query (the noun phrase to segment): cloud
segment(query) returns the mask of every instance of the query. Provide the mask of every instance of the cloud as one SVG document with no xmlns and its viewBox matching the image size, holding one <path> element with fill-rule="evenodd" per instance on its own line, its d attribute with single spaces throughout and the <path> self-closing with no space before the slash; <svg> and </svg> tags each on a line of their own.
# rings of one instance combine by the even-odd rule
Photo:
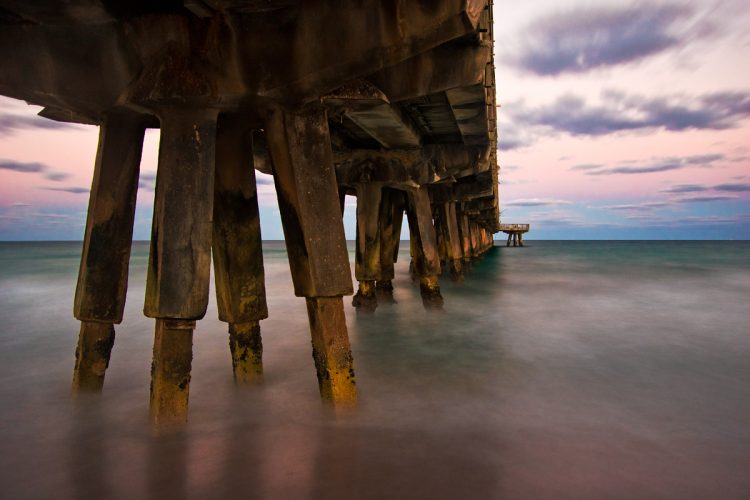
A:
<svg viewBox="0 0 750 500">
<path fill-rule="evenodd" d="M 689 156 L 684 159 L 685 163 L 700 165 L 713 163 L 713 162 L 725 159 L 725 155 L 721 154 L 706 154 L 704 155 L 699 155 Z"/>
<path fill-rule="evenodd" d="M 690 22 L 694 15 L 693 10 L 684 5 L 639 3 L 630 6 L 594 7 L 553 13 L 532 23 L 523 30 L 527 35 L 516 55 L 511 57 L 513 65 L 525 71 L 540 76 L 554 76 L 566 73 L 581 73 L 604 67 L 633 63 L 667 50 L 682 47 L 694 38 L 704 36 L 714 30 L 708 25 L 696 26 Z"/>
<path fill-rule="evenodd" d="M 49 166 L 38 162 L 16 162 L 18 161 L 3 159 L 5 160 L 0 160 L 0 169 L 8 170 L 23 173 L 42 173 L 46 179 L 57 182 L 65 180 L 69 178 L 70 174 L 51 170 Z"/>
<path fill-rule="evenodd" d="M 564 200 L 546 199 L 533 198 L 531 199 L 518 199 L 505 202 L 501 203 L 502 205 L 507 206 L 535 207 L 542 206 L 548 206 L 565 205 L 572 204 L 572 202 Z"/>
<path fill-rule="evenodd" d="M 733 192 L 750 192 L 750 184 L 744 183 L 726 183 L 724 184 L 720 184 L 713 187 L 713 189 L 718 191 Z"/>
<path fill-rule="evenodd" d="M 530 145 L 530 142 L 519 137 L 515 136 L 501 135 L 498 141 L 498 150 L 503 151 L 509 151 L 519 149 Z"/>
<path fill-rule="evenodd" d="M 72 217 L 71 216 L 67 214 L 47 213 L 32 213 L 34 214 L 29 214 L 30 216 L 39 218 L 48 219 L 53 219 L 57 220 L 64 219 L 69 219 Z"/>
<path fill-rule="evenodd" d="M 147 191 L 155 192 L 155 187 L 156 173 L 152 172 L 140 172 L 139 177 L 138 188 Z"/>
<path fill-rule="evenodd" d="M 559 97 L 553 102 L 530 108 L 522 101 L 506 104 L 504 110 L 510 120 L 505 132 L 513 138 L 516 130 L 523 130 L 528 136 L 535 127 L 533 139 L 549 136 L 550 131 L 577 136 L 595 137 L 618 133 L 661 129 L 675 132 L 691 130 L 722 130 L 737 127 L 741 121 L 750 117 L 750 92 L 718 92 L 696 96 L 674 95 L 647 97 L 608 91 L 602 94 L 601 102 L 592 105 L 577 95 L 567 94 Z M 518 139 L 516 146 L 531 144 L 533 140 L 527 137 L 522 143 Z M 694 156 L 694 161 L 698 162 L 711 155 Z"/>
<path fill-rule="evenodd" d="M 77 187 L 44 187 L 40 189 L 51 191 L 66 192 L 68 193 L 77 194 L 89 193 L 89 188 Z"/>
<path fill-rule="evenodd" d="M 677 200 L 681 203 L 701 203 L 732 200 L 736 199 L 736 196 L 720 195 L 709 195 L 705 196 L 699 196 L 684 198 Z"/>
<path fill-rule="evenodd" d="M 628 165 L 619 165 L 612 167 L 592 167 L 585 169 L 585 174 L 593 176 L 620 174 L 634 174 L 655 173 L 675 170 L 698 166 L 705 167 L 712 167 L 715 162 L 724 160 L 724 155 L 718 154 L 707 154 L 705 155 L 695 156 L 663 158 L 647 163 Z M 673 188 L 669 189 L 697 189 L 690 186 L 691 187 Z M 693 191 L 674 191 L 664 190 L 668 192 L 695 192 Z"/>
<path fill-rule="evenodd" d="M 702 225 L 725 224 L 747 224 L 749 219 L 747 214 L 738 214 L 734 216 L 720 216 L 716 215 L 702 216 L 692 216 L 676 219 L 671 221 L 672 224 L 691 225 Z"/>
<path fill-rule="evenodd" d="M 75 124 L 60 122 L 36 116 L 26 116 L 11 114 L 0 114 L 0 136 L 7 135 L 11 135 L 18 130 L 29 129 L 47 129 L 52 130 L 78 128 L 80 127 Z"/>
<path fill-rule="evenodd" d="M 622 211 L 649 211 L 655 208 L 666 207 L 672 204 L 668 202 L 643 202 L 636 204 L 626 204 L 607 206 L 601 207 L 606 209 Z"/>
<path fill-rule="evenodd" d="M 44 175 L 46 179 L 57 182 L 65 180 L 69 178 L 70 174 L 59 172 L 49 172 Z"/>
<path fill-rule="evenodd" d="M 41 163 L 35 162 L 30 163 L 18 162 L 11 160 L 0 160 L 0 169 L 10 170 L 12 171 L 26 173 L 39 173 L 43 172 L 47 170 L 47 166 Z"/>
<path fill-rule="evenodd" d="M 677 185 L 661 190 L 661 192 L 676 194 L 690 193 L 707 191 L 709 188 L 705 186 L 701 185 L 693 184 L 685 184 L 683 185 Z"/>
<path fill-rule="evenodd" d="M 256 173 L 256 185 L 274 185 L 273 176 L 257 172 Z"/>
<path fill-rule="evenodd" d="M 570 170 L 576 170 L 585 171 L 598 169 L 603 167 L 605 165 L 597 164 L 579 164 L 571 167 L 570 166 Z"/>
</svg>

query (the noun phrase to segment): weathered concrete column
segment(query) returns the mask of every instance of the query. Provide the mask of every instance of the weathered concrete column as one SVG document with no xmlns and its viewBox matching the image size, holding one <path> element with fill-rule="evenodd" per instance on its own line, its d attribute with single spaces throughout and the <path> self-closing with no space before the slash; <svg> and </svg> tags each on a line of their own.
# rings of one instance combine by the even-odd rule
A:
<svg viewBox="0 0 750 500">
<path fill-rule="evenodd" d="M 356 184 L 357 198 L 356 251 L 355 264 L 355 277 L 359 283 L 359 288 L 353 299 L 352 303 L 359 311 L 373 313 L 377 307 L 377 299 L 375 291 L 376 280 L 380 279 L 381 271 L 381 241 L 379 220 L 381 213 L 382 185 L 377 183 Z"/>
<path fill-rule="evenodd" d="M 156 325 L 153 352 L 151 390 L 150 413 L 153 422 L 161 427 L 183 423 L 187 420 L 190 378 L 192 359 L 192 340 L 195 321 L 186 320 L 156 319 Z"/>
<path fill-rule="evenodd" d="M 471 254 L 472 258 L 478 258 L 481 253 L 479 247 L 477 235 L 477 225 L 471 221 L 469 224 L 469 231 Z"/>
<path fill-rule="evenodd" d="M 401 229 L 405 205 L 404 193 L 394 189 L 384 188 L 381 203 L 381 211 L 379 219 L 380 231 L 380 276 L 376 283 L 376 293 L 379 299 L 394 303 L 392 281 L 395 276 L 394 265 L 398 258 Z"/>
<path fill-rule="evenodd" d="M 523 237 L 523 232 L 520 232 L 518 235 L 519 246 L 523 247 L 524 246 Z"/>
<path fill-rule="evenodd" d="M 215 148 L 217 111 L 209 109 L 180 109 L 165 109 L 161 114 L 161 133 L 149 262 L 144 310 L 145 315 L 157 319 L 151 389 L 151 414 L 154 422 L 160 424 L 182 423 L 187 419 L 187 405 L 189 390 L 192 332 L 196 320 L 205 316 L 208 300 L 213 217 Z"/>
<path fill-rule="evenodd" d="M 462 252 L 456 214 L 455 203 L 449 202 L 437 206 L 440 223 L 440 230 L 444 253 L 446 262 L 450 269 L 451 277 L 454 281 L 460 281 L 462 278 Z"/>
<path fill-rule="evenodd" d="M 412 239 L 412 246 L 414 269 L 420 281 L 420 289 L 424 306 L 428 308 L 441 308 L 443 304 L 443 299 L 440 293 L 438 278 L 440 271 L 440 261 L 437 249 L 435 229 L 433 223 L 429 195 L 426 188 L 418 188 L 407 192 L 408 204 L 407 213 Z"/>
<path fill-rule="evenodd" d="M 74 315 L 81 323 L 73 380 L 73 390 L 99 391 L 102 387 L 115 335 L 113 325 L 122 322 L 125 303 L 141 153 L 145 128 L 142 117 L 123 113 L 112 113 L 107 116 L 100 128 L 99 141 L 90 196 L 83 248 L 74 303 Z"/>
<path fill-rule="evenodd" d="M 218 312 L 220 320 L 229 323 L 229 343 L 235 382 L 243 384 L 261 382 L 263 377 L 262 344 L 259 321 L 268 317 L 264 279 L 262 244 L 253 155 L 253 148 L 251 132 L 243 116 L 220 115 L 217 126 L 214 207 L 213 240 L 212 244 Z"/>
<path fill-rule="evenodd" d="M 342 296 L 352 294 L 352 284 L 331 149 L 327 118 L 324 110 L 315 106 L 292 112 L 278 109 L 271 112 L 266 127 L 267 140 L 274 166 L 274 177 L 292 277 L 296 295 L 306 297 L 313 345 L 313 356 L 316 365 L 320 392 L 323 399 L 339 404 L 353 403 L 356 399 L 356 389 L 352 364 L 352 358 L 344 316 Z"/>
<path fill-rule="evenodd" d="M 508 233 L 508 236 L 507 240 L 506 245 L 508 248 L 511 244 L 512 239 L 513 237 L 513 233 Z"/>
<path fill-rule="evenodd" d="M 470 227 L 468 215 L 464 213 L 458 214 L 459 224 L 459 230 L 461 238 L 463 261 L 464 267 L 468 266 L 473 257 L 472 253 L 471 240 Z"/>
</svg>

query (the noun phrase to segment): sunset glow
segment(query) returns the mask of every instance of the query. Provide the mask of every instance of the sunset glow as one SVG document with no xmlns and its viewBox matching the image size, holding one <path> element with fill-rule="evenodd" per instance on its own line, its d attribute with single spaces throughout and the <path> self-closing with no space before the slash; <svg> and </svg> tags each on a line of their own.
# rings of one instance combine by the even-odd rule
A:
<svg viewBox="0 0 750 500">
<path fill-rule="evenodd" d="M 750 238 L 750 34 L 746 28 L 750 20 L 746 2 L 711 0 L 659 3 L 604 1 L 597 2 L 536 0 L 519 5 L 496 3 L 496 54 L 499 109 L 502 222 L 531 222 L 530 239 L 701 239 L 705 238 L 744 239 Z M 0 97 L 0 240 L 81 239 L 98 136 L 96 127 L 64 124 L 36 117 L 39 107 Z M 135 238 L 148 240 L 158 144 L 158 131 L 148 131 L 143 156 Z M 258 174 L 264 239 L 283 238 L 271 178 Z M 348 238 L 354 237 L 354 210 L 346 210 L 345 219 Z"/>
</svg>

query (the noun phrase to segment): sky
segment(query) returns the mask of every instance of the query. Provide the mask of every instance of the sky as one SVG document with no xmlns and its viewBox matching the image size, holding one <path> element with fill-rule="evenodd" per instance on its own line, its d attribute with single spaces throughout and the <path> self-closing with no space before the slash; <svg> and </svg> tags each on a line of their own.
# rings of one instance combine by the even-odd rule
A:
<svg viewBox="0 0 750 500">
<path fill-rule="evenodd" d="M 750 12 L 746 0 L 634 1 L 527 0 L 523 2 L 495 1 L 495 53 L 498 100 L 501 221 L 532 224 L 528 239 L 750 239 L 750 29 Z M 0 240 L 81 240 L 98 138 L 97 127 L 64 124 L 35 117 L 41 108 L 0 96 Z M 134 238 L 149 239 L 159 131 L 148 130 L 144 144 Z M 263 174 L 257 174 L 263 239 L 283 239 L 272 180 Z M 354 239 L 354 198 L 346 197 L 345 226 L 348 239 Z"/>
</svg>

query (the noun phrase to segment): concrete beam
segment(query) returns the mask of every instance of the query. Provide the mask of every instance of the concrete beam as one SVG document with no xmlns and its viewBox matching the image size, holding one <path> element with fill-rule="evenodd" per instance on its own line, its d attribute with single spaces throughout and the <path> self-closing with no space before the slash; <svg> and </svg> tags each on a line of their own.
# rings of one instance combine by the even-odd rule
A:
<svg viewBox="0 0 750 500">
<path fill-rule="evenodd" d="M 368 79 L 384 92 L 392 103 L 462 87 L 482 83 L 485 78 L 485 68 L 491 57 L 491 48 L 490 44 L 469 45 L 448 43 L 440 46 L 382 70 L 369 76 Z"/>
<path fill-rule="evenodd" d="M 481 82 L 475 85 L 463 87 L 446 91 L 446 96 L 451 106 L 453 113 L 466 145 L 480 145 L 489 143 L 489 130 L 486 112 L 485 88 Z"/>
<path fill-rule="evenodd" d="M 339 184 L 350 185 L 365 182 L 381 182 L 405 189 L 449 179 L 455 172 L 473 168 L 480 170 L 488 160 L 488 148 L 481 146 L 466 146 L 454 144 L 425 145 L 422 149 L 396 149 L 383 151 L 369 150 L 353 150 L 337 153 L 334 159 Z"/>
</svg>

